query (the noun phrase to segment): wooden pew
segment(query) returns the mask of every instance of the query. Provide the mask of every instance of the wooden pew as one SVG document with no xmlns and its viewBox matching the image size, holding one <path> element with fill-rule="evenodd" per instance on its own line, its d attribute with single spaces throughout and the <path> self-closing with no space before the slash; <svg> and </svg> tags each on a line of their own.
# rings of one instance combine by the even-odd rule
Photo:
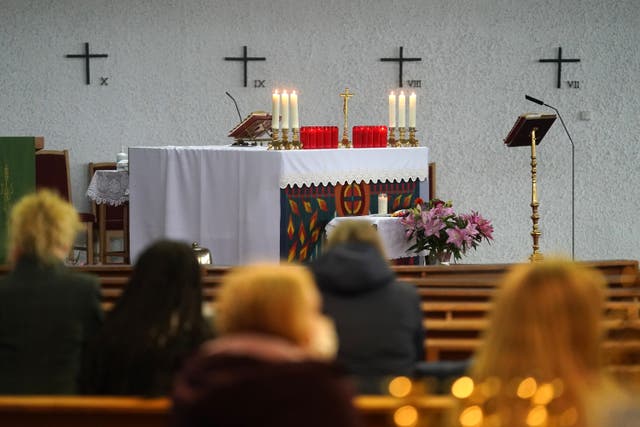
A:
<svg viewBox="0 0 640 427">
<path fill-rule="evenodd" d="M 0 426 L 29 427 L 165 427 L 169 426 L 169 416 L 170 403 L 166 398 L 156 399 L 145 399 L 133 397 L 81 397 L 71 396 L 67 397 L 45 396 L 0 396 Z"/>
<path fill-rule="evenodd" d="M 166 398 L 148 399 L 133 397 L 82 397 L 72 396 L 68 397 L 46 396 L 0 396 L 0 425 L 10 427 L 165 427 L 169 426 L 170 401 Z M 406 405 L 411 405 L 417 409 L 421 422 L 426 421 L 431 426 L 446 426 L 455 408 L 455 400 L 449 396 L 419 396 L 402 399 L 385 396 L 359 396 L 354 399 L 354 404 L 362 416 L 365 427 L 395 427 L 393 416 L 397 409 Z"/>
<path fill-rule="evenodd" d="M 422 306 L 428 334 L 426 341 L 427 356 L 430 361 L 438 360 L 468 358 L 477 347 L 480 335 L 486 326 L 486 316 L 491 308 L 491 300 L 503 276 L 512 264 L 471 265 L 454 265 L 448 266 L 392 266 L 400 279 L 416 285 L 423 302 Z M 583 263 L 601 271 L 607 279 L 606 310 L 608 338 L 604 349 L 614 356 L 624 351 L 636 352 L 640 338 L 638 323 L 640 307 L 640 274 L 637 260 L 615 260 Z M 101 281 L 104 309 L 109 309 L 121 294 L 131 274 L 132 267 L 127 265 L 92 266 L 71 267 L 75 270 L 99 275 Z M 203 269 L 204 296 L 207 301 L 214 301 L 217 288 L 230 267 L 218 266 L 208 266 Z M 0 266 L 0 276 L 6 274 L 8 266 Z"/>
</svg>

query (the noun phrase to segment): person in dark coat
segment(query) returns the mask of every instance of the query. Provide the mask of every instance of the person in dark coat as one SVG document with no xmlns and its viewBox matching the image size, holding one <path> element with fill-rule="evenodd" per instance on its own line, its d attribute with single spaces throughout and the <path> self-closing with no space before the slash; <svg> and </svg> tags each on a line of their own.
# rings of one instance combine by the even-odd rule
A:
<svg viewBox="0 0 640 427">
<path fill-rule="evenodd" d="M 102 313 L 98 277 L 69 271 L 63 264 L 81 227 L 77 213 L 71 205 L 51 192 L 44 190 L 23 198 L 12 209 L 9 226 L 9 255 L 14 269 L 0 281 L 0 394 L 73 394 L 77 392 L 81 362 L 88 340 L 98 331 L 102 321 Z"/>
<path fill-rule="evenodd" d="M 226 275 L 216 301 L 216 331 L 221 335 L 216 339 L 205 343 L 195 357 L 191 358 L 178 376 L 174 387 L 172 422 L 175 427 L 214 427 L 223 426 L 246 427 L 262 426 L 293 427 L 354 427 L 360 425 L 360 418 L 352 403 L 353 389 L 344 372 L 328 360 L 335 352 L 331 324 L 320 312 L 320 298 L 309 272 L 300 266 L 255 265 L 241 268 Z"/>
<path fill-rule="evenodd" d="M 180 369 L 185 358 L 193 353 L 203 342 L 211 337 L 211 329 L 203 316 L 201 272 L 196 256 L 190 246 L 185 243 L 161 239 L 147 247 L 137 260 L 131 278 L 115 307 L 107 315 L 102 331 L 91 344 L 83 375 L 82 392 L 86 394 L 103 395 L 129 395 L 162 396 L 169 394 L 175 373 Z"/>
<path fill-rule="evenodd" d="M 354 220 L 342 222 L 331 233 L 325 253 L 310 265 L 323 298 L 323 311 L 334 321 L 339 341 L 337 360 L 345 365 L 348 371 L 359 379 L 360 391 L 370 393 L 382 392 L 383 378 L 399 375 L 412 376 L 417 362 L 424 360 L 424 346 L 425 332 L 423 327 L 419 296 L 414 286 L 397 280 L 384 255 L 384 250 L 376 229 L 365 221 Z"/>
</svg>

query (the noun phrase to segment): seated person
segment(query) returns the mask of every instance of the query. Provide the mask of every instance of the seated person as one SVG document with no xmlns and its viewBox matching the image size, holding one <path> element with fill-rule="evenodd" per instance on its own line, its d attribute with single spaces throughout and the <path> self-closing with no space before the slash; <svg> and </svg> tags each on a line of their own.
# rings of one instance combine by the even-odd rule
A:
<svg viewBox="0 0 640 427">
<path fill-rule="evenodd" d="M 102 321 L 102 313 L 98 278 L 89 275 L 72 272 L 64 266 L 63 262 L 68 255 L 81 228 L 78 215 L 74 207 L 47 189 L 37 193 L 25 196 L 11 210 L 9 225 L 9 260 L 13 265 L 13 270 L 0 281 L 0 394 L 75 394 L 78 389 L 78 378 L 84 351 L 88 341 L 98 330 Z"/>
<path fill-rule="evenodd" d="M 324 301 L 323 310 L 335 323 L 339 342 L 338 361 L 344 364 L 349 372 L 357 377 L 361 393 L 373 393 L 384 392 L 384 377 L 400 375 L 413 375 L 417 362 L 424 360 L 424 344 L 425 334 L 419 296 L 414 286 L 397 281 L 394 273 L 389 266 L 377 230 L 365 221 L 343 221 L 334 229 L 328 241 L 325 253 L 310 265 Z"/>
<path fill-rule="evenodd" d="M 154 243 L 144 250 L 135 264 L 132 275 L 122 295 L 112 310 L 108 313 L 101 332 L 92 343 L 83 374 L 83 392 L 87 394 L 116 395 L 143 395 L 148 396 L 167 395 L 170 391 L 174 375 L 181 366 L 184 358 L 195 350 L 203 342 L 211 336 L 209 325 L 205 322 L 202 312 L 202 297 L 201 270 L 194 253 L 189 245 L 173 241 L 163 240 Z"/>
<path fill-rule="evenodd" d="M 358 425 L 358 415 L 352 405 L 351 387 L 340 370 L 326 361 L 335 351 L 335 336 L 332 340 L 330 322 L 320 314 L 321 301 L 309 272 L 301 266 L 254 265 L 239 268 L 225 276 L 216 301 L 216 330 L 220 337 L 203 345 L 178 376 L 173 394 L 174 426 L 233 426 L 237 427 L 274 426 L 338 427 Z"/>
<path fill-rule="evenodd" d="M 605 280 L 599 272 L 568 261 L 546 260 L 542 262 L 517 266 L 505 278 L 497 294 L 483 341 L 472 364 L 471 373 L 475 382 L 488 384 L 475 389 L 490 391 L 489 395 L 479 400 L 474 396 L 473 405 L 485 400 L 504 426 L 525 426 L 528 422 L 536 398 L 544 405 L 545 425 L 572 425 L 578 427 L 592 425 L 616 425 L 598 422 L 603 397 L 616 395 L 615 387 L 606 378 L 601 367 L 601 346 L 603 329 L 603 311 Z M 545 384 L 548 391 L 535 398 L 524 393 L 527 389 L 535 391 L 536 383 L 540 387 Z M 522 390 L 525 396 L 516 397 L 515 389 Z"/>
</svg>

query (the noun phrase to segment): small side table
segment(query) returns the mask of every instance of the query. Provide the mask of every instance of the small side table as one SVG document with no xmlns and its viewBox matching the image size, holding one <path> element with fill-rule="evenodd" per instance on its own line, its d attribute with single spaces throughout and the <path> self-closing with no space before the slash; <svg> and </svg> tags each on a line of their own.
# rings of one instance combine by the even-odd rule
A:
<svg viewBox="0 0 640 427">
<path fill-rule="evenodd" d="M 106 229 L 106 205 L 123 207 L 123 252 L 111 255 L 123 257 L 125 263 L 130 263 L 129 250 L 129 175 L 128 171 L 109 170 L 96 170 L 92 178 L 87 191 L 87 196 L 98 205 L 99 211 L 98 222 L 100 238 L 100 259 L 102 264 L 106 263 L 107 254 Z"/>
<path fill-rule="evenodd" d="M 409 248 L 412 243 L 406 240 L 404 227 L 401 223 L 399 217 L 392 217 L 389 215 L 369 215 L 367 216 L 358 216 L 336 217 L 331 220 L 325 228 L 326 234 L 329 238 L 333 230 L 337 225 L 344 221 L 351 221 L 355 220 L 368 222 L 377 229 L 383 244 L 387 257 L 391 260 L 416 256 Z"/>
</svg>

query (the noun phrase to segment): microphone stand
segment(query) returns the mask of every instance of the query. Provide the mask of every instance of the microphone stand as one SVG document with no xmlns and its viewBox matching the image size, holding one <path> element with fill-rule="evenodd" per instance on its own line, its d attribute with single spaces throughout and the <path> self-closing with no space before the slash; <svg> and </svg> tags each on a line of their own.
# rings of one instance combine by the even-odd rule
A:
<svg viewBox="0 0 640 427">
<path fill-rule="evenodd" d="M 572 219 L 571 223 L 572 227 L 571 233 L 572 239 L 572 260 L 575 260 L 575 190 L 575 149 L 573 140 L 558 109 L 535 98 L 525 95 L 525 98 L 530 101 L 550 108 L 556 112 L 569 139 L 571 146 L 571 160 L 572 164 L 571 171 L 571 201 Z"/>
<path fill-rule="evenodd" d="M 240 122 L 242 122 L 242 118 L 238 105 L 236 101 L 233 97 L 229 92 L 225 92 L 226 95 L 230 98 L 231 98 L 235 105 L 239 118 Z"/>
</svg>

